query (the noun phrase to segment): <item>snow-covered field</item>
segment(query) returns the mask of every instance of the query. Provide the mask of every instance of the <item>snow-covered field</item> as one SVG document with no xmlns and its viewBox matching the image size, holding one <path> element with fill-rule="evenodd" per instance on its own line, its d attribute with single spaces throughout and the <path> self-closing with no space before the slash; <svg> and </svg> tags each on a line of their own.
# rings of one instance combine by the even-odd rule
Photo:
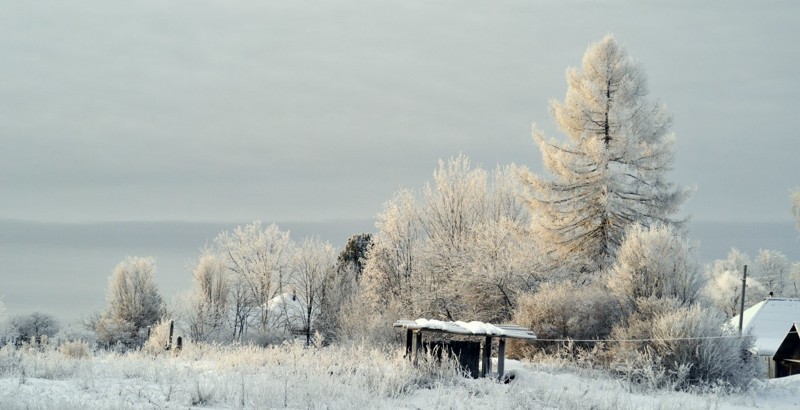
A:
<svg viewBox="0 0 800 410">
<path fill-rule="evenodd" d="M 307 349 L 298 344 L 270 348 L 189 346 L 178 356 L 167 354 L 155 356 L 141 352 L 122 354 L 101 352 L 86 358 L 69 358 L 57 350 L 41 351 L 17 350 L 7 347 L 0 350 L 0 409 L 197 408 L 537 408 L 612 409 L 779 408 L 792 409 L 800 407 L 800 376 L 758 382 L 746 391 L 734 393 L 706 392 L 701 394 L 650 390 L 615 379 L 603 372 L 550 364 L 510 362 L 507 368 L 516 376 L 510 384 L 504 384 L 488 379 L 473 380 L 456 376 L 453 368 L 424 364 L 415 369 L 399 353 L 364 347 Z"/>
</svg>

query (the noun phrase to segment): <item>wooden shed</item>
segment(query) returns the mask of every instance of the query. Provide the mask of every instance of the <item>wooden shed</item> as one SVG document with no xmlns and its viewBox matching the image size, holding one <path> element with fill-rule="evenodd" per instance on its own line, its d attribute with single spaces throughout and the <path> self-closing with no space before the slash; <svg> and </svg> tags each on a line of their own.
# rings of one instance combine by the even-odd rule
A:
<svg viewBox="0 0 800 410">
<path fill-rule="evenodd" d="M 774 372 L 774 377 L 782 377 L 800 374 L 800 336 L 797 324 L 794 322 L 773 357 L 775 371 Z"/>
<path fill-rule="evenodd" d="M 423 341 L 423 333 L 457 335 L 475 341 L 451 342 L 447 344 L 439 344 L 440 347 L 448 348 L 458 359 L 464 369 L 470 372 L 473 377 L 483 377 L 492 376 L 491 362 L 493 337 L 498 339 L 497 366 L 497 379 L 503 379 L 505 369 L 505 353 L 506 339 L 510 338 L 534 340 L 537 336 L 529 329 L 511 324 L 496 325 L 480 322 L 444 321 L 424 319 L 415 320 L 399 320 L 394 324 L 394 328 L 402 328 L 405 332 L 405 348 L 406 356 L 417 363 L 420 355 L 426 350 L 431 349 L 436 343 L 429 340 L 426 345 Z"/>
</svg>

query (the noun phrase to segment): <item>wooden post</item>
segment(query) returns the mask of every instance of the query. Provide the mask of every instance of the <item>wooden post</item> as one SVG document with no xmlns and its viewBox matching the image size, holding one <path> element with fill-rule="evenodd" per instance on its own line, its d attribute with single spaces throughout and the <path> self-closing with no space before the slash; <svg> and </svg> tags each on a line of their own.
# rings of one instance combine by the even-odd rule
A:
<svg viewBox="0 0 800 410">
<path fill-rule="evenodd" d="M 502 336 L 499 341 L 498 364 L 498 380 L 502 381 L 504 373 L 504 360 L 505 350 L 506 338 Z"/>
<path fill-rule="evenodd" d="M 422 351 L 422 332 L 420 328 L 420 330 L 416 330 L 415 345 L 415 350 L 414 359 L 413 361 L 414 365 L 418 365 L 419 357 Z"/>
<path fill-rule="evenodd" d="M 744 265 L 743 275 L 742 282 L 742 288 L 741 299 L 739 325 L 739 335 L 741 335 L 743 330 L 743 315 L 745 299 L 746 282 L 747 274 L 747 265 Z"/>
<path fill-rule="evenodd" d="M 166 350 L 170 350 L 172 346 L 174 324 L 173 320 L 170 320 L 169 325 L 169 338 L 167 344 Z"/>
<path fill-rule="evenodd" d="M 481 375 L 485 377 L 491 375 L 491 336 L 486 336 L 484 343 L 483 354 L 483 367 L 481 373 Z"/>
<path fill-rule="evenodd" d="M 413 335 L 413 331 L 410 329 L 406 329 L 405 342 L 405 357 L 411 360 L 412 355 Z"/>
</svg>

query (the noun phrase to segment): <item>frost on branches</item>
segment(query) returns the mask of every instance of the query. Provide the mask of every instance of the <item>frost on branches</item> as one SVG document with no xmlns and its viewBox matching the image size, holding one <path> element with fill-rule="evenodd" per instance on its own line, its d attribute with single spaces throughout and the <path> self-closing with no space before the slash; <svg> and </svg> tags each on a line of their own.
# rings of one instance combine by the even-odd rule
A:
<svg viewBox="0 0 800 410">
<path fill-rule="evenodd" d="M 408 190 L 400 190 L 385 206 L 376 223 L 377 231 L 364 268 L 362 287 L 366 300 L 382 314 L 411 317 L 427 317 L 445 320 L 460 320 L 464 318 L 489 322 L 507 320 L 516 306 L 516 298 L 519 291 L 531 289 L 535 274 L 538 253 L 533 249 L 527 228 L 530 223 L 525 207 L 517 198 L 518 181 L 515 175 L 519 172 L 516 166 L 500 167 L 490 174 L 482 169 L 471 167 L 468 158 L 463 155 L 440 163 L 433 176 L 433 181 L 418 195 Z"/>
<path fill-rule="evenodd" d="M 152 258 L 130 257 L 118 265 L 109 281 L 107 297 L 108 307 L 102 314 L 96 325 L 96 330 L 99 342 L 110 344 L 120 344 L 126 347 L 139 346 L 144 342 L 146 329 L 161 318 L 165 308 L 154 278 L 156 268 Z"/>
<path fill-rule="evenodd" d="M 528 202 L 531 214 L 538 217 L 534 224 L 535 235 L 551 248 L 551 256 L 561 263 L 567 260 L 574 261 L 573 269 L 585 272 L 597 272 L 611 264 L 616 251 L 622 242 L 626 227 L 636 222 L 648 227 L 657 223 L 679 226 L 684 222 L 672 217 L 688 198 L 690 191 L 664 180 L 673 160 L 674 135 L 670 133 L 671 119 L 662 105 L 647 99 L 648 90 L 644 71 L 610 35 L 589 48 L 584 56 L 582 69 L 570 68 L 567 72 L 568 88 L 564 102 L 552 102 L 552 113 L 560 129 L 569 139 L 565 142 L 546 138 L 542 132 L 534 128 L 534 138 L 541 150 L 545 166 L 552 175 L 550 179 L 527 172 L 521 174 L 528 187 Z"/>
</svg>

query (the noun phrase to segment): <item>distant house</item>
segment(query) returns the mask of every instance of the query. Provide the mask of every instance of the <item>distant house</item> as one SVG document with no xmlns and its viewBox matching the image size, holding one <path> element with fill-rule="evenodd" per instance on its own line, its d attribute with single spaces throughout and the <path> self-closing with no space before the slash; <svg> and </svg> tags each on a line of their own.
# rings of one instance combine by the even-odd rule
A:
<svg viewBox="0 0 800 410">
<path fill-rule="evenodd" d="M 800 299 L 780 298 L 768 298 L 743 311 L 743 321 L 742 334 L 755 337 L 753 352 L 764 362 L 769 378 L 777 377 L 776 362 L 773 358 L 787 335 L 787 331 L 796 322 L 800 322 Z M 729 323 L 734 329 L 739 327 L 739 315 L 730 319 Z"/>
<path fill-rule="evenodd" d="M 307 310 L 308 305 L 293 293 L 288 292 L 276 296 L 268 302 L 266 307 L 269 311 L 270 323 L 270 327 L 277 331 L 282 331 L 288 334 L 305 334 L 310 326 L 317 318 L 319 314 L 317 306 L 312 311 L 312 316 L 309 321 L 307 315 Z"/>
<path fill-rule="evenodd" d="M 798 333 L 798 325 L 794 322 L 773 357 L 775 365 L 775 373 L 774 377 L 782 377 L 800 374 L 800 333 Z"/>
</svg>

